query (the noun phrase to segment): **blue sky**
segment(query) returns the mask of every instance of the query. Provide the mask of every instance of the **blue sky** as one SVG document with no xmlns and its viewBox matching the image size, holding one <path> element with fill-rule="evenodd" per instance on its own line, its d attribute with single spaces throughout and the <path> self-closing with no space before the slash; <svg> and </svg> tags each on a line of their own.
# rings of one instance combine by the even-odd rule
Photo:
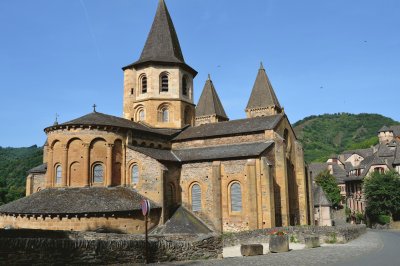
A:
<svg viewBox="0 0 400 266">
<path fill-rule="evenodd" d="M 360 113 L 379 113 L 400 121 L 399 103 L 400 95 L 400 1 L 340 0 L 331 1 L 315 0 L 251 0 L 247 1 L 215 0 L 166 0 L 179 37 L 186 62 L 199 72 L 194 84 L 196 104 L 209 72 L 230 120 L 245 117 L 244 111 L 261 61 L 263 62 L 278 97 L 292 123 L 309 115 L 343 112 Z M 0 145 L 17 147 L 43 144 L 46 137 L 42 129 L 53 124 L 57 112 L 61 123 L 91 112 L 93 103 L 98 105 L 97 111 L 118 116 L 122 116 L 122 100 L 123 74 L 121 67 L 131 63 L 138 59 L 151 26 L 158 0 L 0 0 Z"/>
</svg>

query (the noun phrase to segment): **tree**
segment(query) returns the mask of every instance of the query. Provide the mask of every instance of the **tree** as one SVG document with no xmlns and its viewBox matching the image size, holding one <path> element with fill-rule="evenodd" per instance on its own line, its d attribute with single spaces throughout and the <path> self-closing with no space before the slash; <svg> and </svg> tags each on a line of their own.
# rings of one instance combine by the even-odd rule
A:
<svg viewBox="0 0 400 266">
<path fill-rule="evenodd" d="M 321 186 L 327 197 L 331 202 L 334 206 L 339 206 L 341 199 L 340 190 L 337 184 L 336 179 L 328 170 L 326 170 L 322 172 L 315 178 L 315 182 L 320 186 Z"/>
<path fill-rule="evenodd" d="M 377 222 L 380 215 L 398 216 L 400 213 L 400 174 L 394 171 L 390 171 L 383 173 L 375 172 L 370 175 L 364 179 L 364 190 L 365 196 L 367 203 L 366 211 L 368 216 L 372 222 Z"/>
</svg>

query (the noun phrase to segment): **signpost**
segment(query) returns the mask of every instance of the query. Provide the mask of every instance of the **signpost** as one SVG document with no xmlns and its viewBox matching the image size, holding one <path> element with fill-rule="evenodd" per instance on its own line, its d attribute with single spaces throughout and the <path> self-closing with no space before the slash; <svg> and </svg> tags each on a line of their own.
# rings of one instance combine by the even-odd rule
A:
<svg viewBox="0 0 400 266">
<path fill-rule="evenodd" d="M 148 224 L 147 226 L 148 221 L 148 217 L 150 213 L 151 206 L 150 205 L 150 201 L 146 199 L 143 199 L 141 202 L 141 207 L 142 213 L 144 217 L 145 225 L 145 262 L 147 265 L 148 261 Z"/>
</svg>

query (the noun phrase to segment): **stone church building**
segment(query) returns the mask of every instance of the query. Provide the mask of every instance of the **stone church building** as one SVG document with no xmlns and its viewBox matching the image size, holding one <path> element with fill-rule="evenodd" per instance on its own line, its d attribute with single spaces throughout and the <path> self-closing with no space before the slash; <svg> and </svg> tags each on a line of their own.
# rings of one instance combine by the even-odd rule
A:
<svg viewBox="0 0 400 266">
<path fill-rule="evenodd" d="M 124 67 L 123 117 L 117 117 L 97 112 L 95 108 L 93 112 L 68 122 L 53 125 L 46 128 L 47 141 L 44 147 L 44 164 L 31 170 L 26 183 L 26 197 L 0 207 L 0 227 L 53 229 L 58 230 L 94 230 L 104 228 L 131 233 L 142 233 L 144 229 L 143 217 L 140 211 L 140 202 L 144 197 L 151 201 L 150 227 L 164 224 L 178 207 L 182 206 L 216 232 L 225 232 L 293 225 L 307 225 L 313 222 L 313 207 L 310 181 L 306 174 L 302 146 L 298 141 L 262 65 L 258 70 L 253 88 L 245 111 L 247 118 L 236 120 L 229 120 L 211 78 L 206 79 L 198 104 L 194 104 L 193 80 L 198 73 L 185 62 L 174 26 L 164 1 L 160 0 L 152 26 L 139 60 Z"/>
</svg>

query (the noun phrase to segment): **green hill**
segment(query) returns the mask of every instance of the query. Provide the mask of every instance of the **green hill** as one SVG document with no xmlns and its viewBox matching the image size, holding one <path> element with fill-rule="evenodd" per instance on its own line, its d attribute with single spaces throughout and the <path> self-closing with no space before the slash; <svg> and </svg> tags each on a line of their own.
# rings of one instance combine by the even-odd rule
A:
<svg viewBox="0 0 400 266">
<path fill-rule="evenodd" d="M 297 122 L 293 125 L 295 131 L 298 138 L 303 144 L 305 152 L 305 160 L 308 162 L 322 162 L 327 160 L 330 155 L 339 153 L 345 150 L 363 148 L 367 148 L 378 143 L 377 132 L 383 125 L 394 125 L 400 123 L 390 118 L 376 114 L 359 114 L 339 113 L 337 114 L 327 114 L 316 116 L 309 116 Z"/>
<path fill-rule="evenodd" d="M 41 164 L 43 160 L 43 155 L 42 148 L 38 148 L 37 145 L 25 148 L 4 148 L 0 147 L 0 205 L 22 197 L 25 195 L 25 179 L 27 175 L 27 171 L 32 168 Z"/>
</svg>

